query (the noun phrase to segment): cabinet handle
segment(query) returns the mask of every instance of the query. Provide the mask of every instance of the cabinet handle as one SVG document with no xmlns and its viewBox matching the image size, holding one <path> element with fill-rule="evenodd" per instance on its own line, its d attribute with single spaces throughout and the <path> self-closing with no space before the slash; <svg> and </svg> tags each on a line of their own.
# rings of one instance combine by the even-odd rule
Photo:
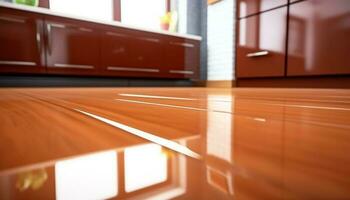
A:
<svg viewBox="0 0 350 200">
<path fill-rule="evenodd" d="M 53 27 L 59 28 L 63 28 L 63 29 L 67 27 L 63 24 L 51 23 L 49 25 Z"/>
<path fill-rule="evenodd" d="M 52 48 L 51 39 L 51 24 L 46 24 L 47 36 L 47 46 L 48 54 L 51 55 Z"/>
<path fill-rule="evenodd" d="M 116 71 L 129 71 L 144 72 L 148 72 L 159 73 L 160 70 L 159 69 L 145 68 L 137 68 L 121 67 L 109 66 L 108 65 L 107 70 Z"/>
<path fill-rule="evenodd" d="M 194 72 L 193 71 L 185 70 L 171 70 L 168 72 L 172 73 L 181 74 L 194 74 Z"/>
<path fill-rule="evenodd" d="M 265 56 L 269 54 L 269 51 L 268 51 L 264 50 L 266 51 L 262 51 L 251 53 L 249 53 L 245 56 L 247 57 L 251 57 L 249 58 L 253 57 L 256 57 Z"/>
<path fill-rule="evenodd" d="M 190 43 L 180 42 L 170 42 L 171 45 L 174 45 L 186 47 L 192 48 L 196 45 Z"/>
<path fill-rule="evenodd" d="M 5 65 L 15 65 L 30 66 L 34 66 L 37 64 L 34 62 L 18 61 L 0 61 L 0 64 Z"/>
<path fill-rule="evenodd" d="M 80 31 L 89 32 L 93 32 L 93 30 L 89 28 L 81 27 L 75 26 L 77 25 L 69 24 L 62 24 L 54 23 L 50 23 L 50 26 L 53 27 L 57 28 L 66 29 L 72 28 L 76 29 Z"/>
<path fill-rule="evenodd" d="M 48 49 L 47 47 L 48 51 L 48 54 L 51 55 L 52 51 L 52 44 L 51 31 L 52 27 L 61 28 L 66 28 L 66 26 L 62 24 L 51 23 L 47 23 L 46 25 L 47 35 L 47 41 L 48 45 L 47 43 Z"/>
<path fill-rule="evenodd" d="M 137 39 L 145 41 L 153 42 L 157 43 L 161 42 L 159 41 L 161 40 L 154 38 L 140 37 L 137 37 Z"/>
<path fill-rule="evenodd" d="M 106 35 L 114 36 L 121 37 L 127 37 L 127 35 L 113 32 L 108 32 L 110 31 L 106 32 Z"/>
<path fill-rule="evenodd" d="M 92 69 L 95 67 L 91 65 L 83 65 L 67 64 L 55 63 L 53 67 L 60 68 L 68 68 L 83 69 Z"/>
<path fill-rule="evenodd" d="M 141 37 L 134 37 L 123 34 L 113 32 L 107 31 L 106 34 L 107 35 L 121 37 L 130 37 L 140 40 L 152 42 L 159 43 L 160 41 L 160 40 L 155 38 Z"/>
<path fill-rule="evenodd" d="M 81 31 L 88 32 L 93 32 L 93 30 L 88 28 L 81 27 L 77 28 Z"/>
<path fill-rule="evenodd" d="M 14 18 L 10 17 L 0 16 L 0 20 L 11 22 L 21 23 L 25 23 L 25 20 L 23 19 Z"/>
<path fill-rule="evenodd" d="M 41 56 L 41 30 L 42 26 L 41 22 L 37 22 L 36 33 L 36 39 L 38 51 Z"/>
</svg>

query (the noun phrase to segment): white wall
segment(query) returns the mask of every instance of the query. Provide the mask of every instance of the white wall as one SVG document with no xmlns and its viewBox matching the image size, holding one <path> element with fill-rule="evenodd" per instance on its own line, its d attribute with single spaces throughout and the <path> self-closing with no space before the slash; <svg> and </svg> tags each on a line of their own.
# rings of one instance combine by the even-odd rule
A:
<svg viewBox="0 0 350 200">
<path fill-rule="evenodd" d="M 100 1 L 97 4 L 95 0 L 73 0 L 75 1 L 69 0 L 51 0 L 49 1 L 50 5 L 50 10 L 56 11 L 57 12 L 75 16 L 84 17 L 91 19 L 101 20 L 106 21 L 113 21 L 113 4 L 112 0 L 108 0 Z"/>
<path fill-rule="evenodd" d="M 208 5 L 207 31 L 208 43 L 208 80 L 234 80 L 234 49 L 235 27 L 234 25 L 235 21 L 235 0 L 222 0 L 212 5 Z"/>
</svg>

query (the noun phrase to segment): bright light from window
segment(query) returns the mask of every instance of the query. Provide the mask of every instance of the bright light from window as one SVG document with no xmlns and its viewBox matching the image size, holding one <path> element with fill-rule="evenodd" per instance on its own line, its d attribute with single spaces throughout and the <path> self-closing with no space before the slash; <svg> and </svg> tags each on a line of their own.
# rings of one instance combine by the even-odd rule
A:
<svg viewBox="0 0 350 200">
<path fill-rule="evenodd" d="M 232 114 L 230 113 L 212 112 L 208 112 L 207 121 L 207 152 L 208 154 L 229 162 L 231 162 L 232 158 L 232 126 L 233 128 Z M 210 110 L 223 111 L 233 110 L 232 109 L 233 100 L 231 96 L 223 95 L 208 95 L 208 107 Z M 222 126 L 223 123 L 226 126 Z"/>
<path fill-rule="evenodd" d="M 167 180 L 167 160 L 166 156 L 162 151 L 162 146 L 155 144 L 148 144 L 134 147 L 126 148 L 124 152 L 125 164 L 125 188 L 126 192 L 130 192 L 151 186 L 156 184 L 161 183 Z"/>
<path fill-rule="evenodd" d="M 100 1 L 92 0 L 50 0 L 50 8 L 51 10 L 66 14 L 82 17 L 85 17 L 90 19 L 94 19 L 106 21 L 112 21 L 113 19 L 113 5 L 112 0 L 104 0 Z"/>
<path fill-rule="evenodd" d="M 114 151 L 108 151 L 106 152 L 98 153 L 57 162 L 55 166 L 56 199 L 60 200 L 93 199 L 105 199 L 115 197 L 118 191 L 117 178 L 117 153 Z"/>
<path fill-rule="evenodd" d="M 246 31 L 247 27 L 247 20 L 239 20 L 240 26 L 239 45 L 244 46 L 246 46 L 246 39 L 247 29 Z M 246 2 L 242 1 L 244 2 L 240 2 L 240 12 L 241 16 L 246 16 L 247 12 L 247 6 Z"/>
<path fill-rule="evenodd" d="M 166 12 L 166 0 L 121 0 L 121 19 L 122 23 L 139 27 L 147 28 L 152 29 L 160 29 L 160 19 Z"/>
</svg>

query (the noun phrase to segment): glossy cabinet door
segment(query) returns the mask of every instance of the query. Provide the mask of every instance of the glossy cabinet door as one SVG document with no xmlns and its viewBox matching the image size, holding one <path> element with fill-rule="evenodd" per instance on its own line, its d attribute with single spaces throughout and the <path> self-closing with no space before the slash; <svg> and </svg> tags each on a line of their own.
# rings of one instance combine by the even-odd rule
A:
<svg viewBox="0 0 350 200">
<path fill-rule="evenodd" d="M 132 52 L 131 57 L 129 61 L 133 67 L 140 71 L 138 76 L 151 77 L 157 77 L 161 76 L 164 72 L 162 67 L 162 61 L 164 57 L 164 51 L 163 40 L 161 36 L 157 34 L 154 34 L 146 32 L 136 32 L 135 30 L 131 44 Z"/>
<path fill-rule="evenodd" d="M 10 9 L 0 8 L 0 72 L 5 73 L 41 73 L 45 71 L 43 37 L 43 19 L 39 15 Z"/>
<path fill-rule="evenodd" d="M 0 7 L 0 73 L 39 73 L 71 75 L 108 76 L 173 78 L 197 78 L 199 74 L 200 41 L 162 34 L 128 28 L 112 26 L 44 14 L 36 14 L 26 11 L 21 11 Z"/>
<path fill-rule="evenodd" d="M 288 65 L 287 76 L 313 75 L 349 74 L 350 74 L 350 2 L 347 0 L 307 0 L 290 5 L 288 55 Z"/>
<path fill-rule="evenodd" d="M 171 38 L 169 37 L 166 42 L 165 47 L 165 52 L 164 67 L 167 72 L 167 77 L 176 78 L 191 78 L 195 79 L 199 77 L 200 53 L 200 45 L 199 41 L 180 38 Z"/>
<path fill-rule="evenodd" d="M 289 0 L 238 0 L 237 9 L 239 19 L 240 18 L 244 17 L 261 12 L 275 8 L 280 6 L 287 5 L 288 1 Z"/>
<path fill-rule="evenodd" d="M 45 20 L 46 42 L 47 68 L 48 73 L 55 74 L 87 75 L 96 75 L 99 71 L 100 37 L 98 30 L 94 29 L 94 24 L 77 21 L 62 19 L 51 17 L 46 17 Z"/>
<path fill-rule="evenodd" d="M 162 42 L 160 38 L 152 34 L 144 33 L 138 33 L 135 31 L 129 29 L 119 28 L 111 28 L 103 32 L 102 39 L 101 58 L 103 74 L 109 76 L 141 77 L 157 77 L 161 76 L 162 60 L 164 51 L 163 50 Z"/>
<path fill-rule="evenodd" d="M 247 77 L 275 77 L 284 76 L 285 64 L 285 55 L 287 12 L 287 7 L 283 7 L 270 11 L 266 12 L 246 18 L 240 19 L 238 23 L 238 31 L 236 59 L 236 74 L 238 78 Z"/>
<path fill-rule="evenodd" d="M 130 62 L 129 62 L 132 54 L 132 50 L 131 45 L 132 37 L 130 37 L 130 32 L 123 30 L 116 30 L 111 28 L 107 28 L 103 31 L 101 41 L 101 59 L 102 71 L 103 75 L 114 76 L 122 75 L 126 75 L 132 70 L 132 66 Z"/>
</svg>

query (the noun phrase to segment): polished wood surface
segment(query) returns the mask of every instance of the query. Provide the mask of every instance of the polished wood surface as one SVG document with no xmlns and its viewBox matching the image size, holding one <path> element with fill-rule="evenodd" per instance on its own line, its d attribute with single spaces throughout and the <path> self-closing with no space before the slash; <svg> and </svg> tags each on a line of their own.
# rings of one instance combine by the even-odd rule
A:
<svg viewBox="0 0 350 200">
<path fill-rule="evenodd" d="M 272 89 L 165 88 L 87 88 L 25 89 L 0 89 L 0 199 L 83 199 L 89 197 L 97 199 L 123 199 L 127 198 L 140 199 L 150 198 L 167 199 L 350 199 L 349 164 L 350 158 L 347 154 L 350 149 L 350 90 Z"/>
<path fill-rule="evenodd" d="M 350 74 L 350 63 L 349 59 L 350 43 L 350 27 L 344 24 L 350 24 L 350 5 L 348 0 L 336 0 L 332 1 L 324 0 L 317 1 L 313 0 L 307 0 L 290 5 L 289 14 L 289 27 L 288 50 L 288 76 L 322 75 L 341 74 Z"/>
<path fill-rule="evenodd" d="M 287 6 L 266 12 L 246 18 L 240 19 L 237 24 L 238 31 L 236 59 L 236 78 L 259 77 L 279 77 L 284 76 L 285 66 L 285 57 L 286 53 L 285 49 L 286 39 L 287 8 Z"/>
</svg>

